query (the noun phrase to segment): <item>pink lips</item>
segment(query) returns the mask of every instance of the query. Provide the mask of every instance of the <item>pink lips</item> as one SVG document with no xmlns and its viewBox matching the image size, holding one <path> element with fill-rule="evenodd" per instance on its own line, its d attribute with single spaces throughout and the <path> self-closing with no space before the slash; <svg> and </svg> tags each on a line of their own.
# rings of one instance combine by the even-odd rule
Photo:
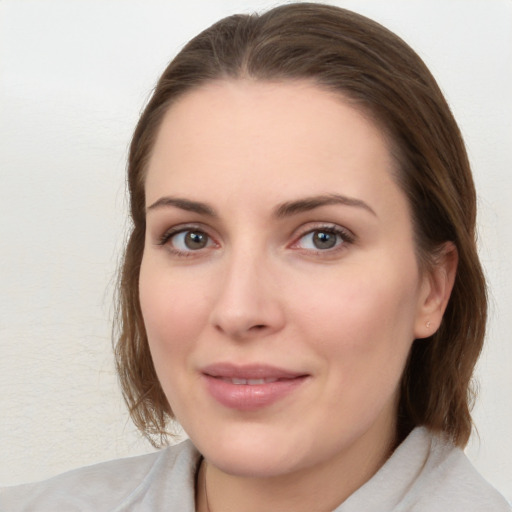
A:
<svg viewBox="0 0 512 512">
<path fill-rule="evenodd" d="M 297 373 L 266 365 L 254 365 L 238 366 L 227 363 L 219 363 L 202 368 L 202 372 L 208 391 L 220 404 L 226 407 L 243 411 L 249 411 L 268 406 L 283 398 L 293 391 L 307 379 L 308 375 Z"/>
</svg>

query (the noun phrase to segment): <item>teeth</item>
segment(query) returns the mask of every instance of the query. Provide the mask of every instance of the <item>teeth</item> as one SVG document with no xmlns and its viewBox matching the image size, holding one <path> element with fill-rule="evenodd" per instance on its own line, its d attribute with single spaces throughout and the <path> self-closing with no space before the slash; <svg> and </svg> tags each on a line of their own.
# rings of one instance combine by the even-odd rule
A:
<svg viewBox="0 0 512 512">
<path fill-rule="evenodd" d="M 236 385 L 261 385 L 269 383 L 275 382 L 279 379 L 274 378 L 258 379 L 246 379 L 236 378 L 232 378 L 227 381 L 230 382 Z"/>
</svg>

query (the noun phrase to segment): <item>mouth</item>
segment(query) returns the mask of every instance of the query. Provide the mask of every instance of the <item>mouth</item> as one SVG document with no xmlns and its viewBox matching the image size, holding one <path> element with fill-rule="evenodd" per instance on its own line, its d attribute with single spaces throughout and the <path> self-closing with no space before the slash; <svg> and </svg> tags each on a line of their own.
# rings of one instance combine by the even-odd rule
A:
<svg viewBox="0 0 512 512">
<path fill-rule="evenodd" d="M 278 381 L 280 379 L 270 378 L 251 379 L 235 378 L 222 378 L 222 380 L 226 382 L 230 382 L 235 385 L 258 385 L 267 384 Z"/>
<path fill-rule="evenodd" d="M 226 363 L 220 363 L 203 368 L 201 372 L 208 392 L 219 404 L 225 407 L 242 411 L 252 411 L 267 407 L 291 395 L 300 388 L 305 381 L 309 378 L 308 374 L 288 370 L 266 365 L 251 365 L 239 366 Z"/>
</svg>

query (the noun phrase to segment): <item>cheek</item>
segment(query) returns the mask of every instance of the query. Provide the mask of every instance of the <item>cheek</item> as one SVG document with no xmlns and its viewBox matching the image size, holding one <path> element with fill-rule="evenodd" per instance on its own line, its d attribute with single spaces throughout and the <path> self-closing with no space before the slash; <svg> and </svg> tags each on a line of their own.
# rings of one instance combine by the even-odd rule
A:
<svg viewBox="0 0 512 512">
<path fill-rule="evenodd" d="M 190 355 L 195 349 L 204 320 L 207 316 L 205 308 L 197 292 L 197 287 L 191 286 L 189 280 L 180 278 L 180 273 L 169 273 L 147 258 L 142 261 L 139 285 L 140 303 L 150 351 L 156 373 L 173 412 L 179 418 L 181 409 L 187 405 L 183 403 L 183 397 L 188 395 L 187 374 L 189 370 Z"/>
<path fill-rule="evenodd" d="M 308 333 L 308 338 L 314 341 L 317 350 L 325 353 L 326 357 L 334 358 L 346 368 L 344 373 L 354 376 L 364 367 L 378 367 L 380 372 L 386 372 L 388 367 L 391 373 L 400 372 L 404 364 L 414 337 L 414 323 L 417 305 L 418 283 L 415 260 L 398 267 L 389 264 L 365 265 L 364 269 L 346 266 L 337 276 L 329 276 L 323 279 L 317 275 L 314 285 L 290 293 L 297 307 L 296 318 L 301 319 L 299 329 Z"/>
<path fill-rule="evenodd" d="M 399 385 L 413 339 L 414 299 L 415 295 L 410 286 L 404 286 L 398 278 L 374 279 L 375 274 L 367 272 L 366 274 L 347 274 L 337 287 L 326 282 L 322 294 L 316 286 L 316 292 L 297 297 L 296 304 L 302 303 L 302 313 L 294 316 L 303 320 L 297 329 L 309 343 L 321 364 L 318 368 L 318 374 L 322 376 L 325 388 L 321 401 L 334 425 L 346 425 L 346 418 L 350 417 L 356 425 L 369 425 L 383 409 L 394 415 Z"/>
<path fill-rule="evenodd" d="M 148 259 L 143 258 L 139 283 L 139 293 L 141 308 L 150 348 L 156 366 L 160 358 L 156 355 L 176 354 L 189 348 L 208 315 L 205 300 L 190 280 L 185 278 L 183 273 L 163 271 Z"/>
</svg>

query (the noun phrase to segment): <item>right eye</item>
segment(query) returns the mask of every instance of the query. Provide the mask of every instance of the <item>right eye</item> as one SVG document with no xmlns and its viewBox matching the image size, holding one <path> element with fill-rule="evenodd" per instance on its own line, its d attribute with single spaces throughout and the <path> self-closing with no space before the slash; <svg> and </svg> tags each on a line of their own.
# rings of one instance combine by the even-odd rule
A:
<svg viewBox="0 0 512 512">
<path fill-rule="evenodd" d="M 173 251 L 179 255 L 187 255 L 193 252 L 201 250 L 206 248 L 215 246 L 214 242 L 208 234 L 201 230 L 197 229 L 180 229 L 182 230 L 168 232 L 160 239 L 160 245 L 168 245 Z"/>
</svg>

